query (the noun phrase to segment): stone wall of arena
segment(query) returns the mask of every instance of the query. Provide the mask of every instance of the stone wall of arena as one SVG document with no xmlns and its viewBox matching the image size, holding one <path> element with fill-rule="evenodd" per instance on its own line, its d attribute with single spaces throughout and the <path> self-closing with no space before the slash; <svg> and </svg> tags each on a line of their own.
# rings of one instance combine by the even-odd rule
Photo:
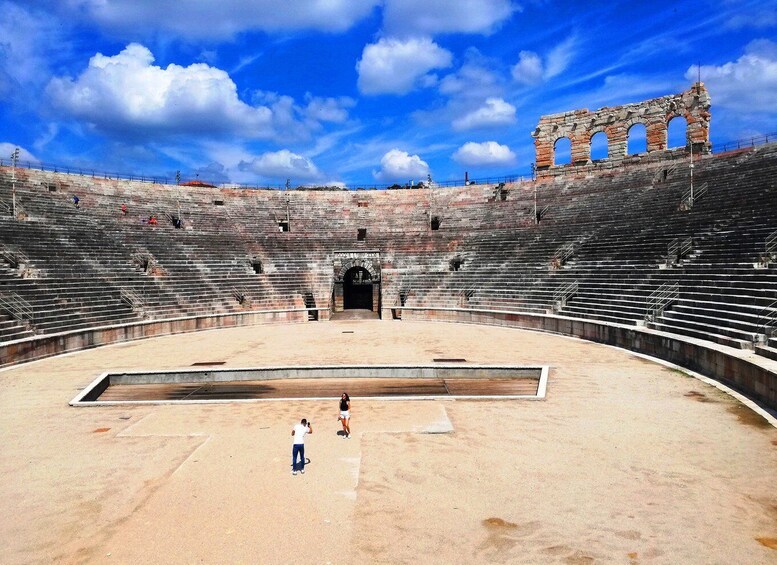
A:
<svg viewBox="0 0 777 565">
<path fill-rule="evenodd" d="M 423 308 L 404 307 L 396 309 L 402 320 L 417 320 L 483 324 L 534 330 L 575 337 L 624 349 L 658 358 L 699 373 L 716 380 L 740 392 L 749 398 L 777 411 L 777 370 L 770 370 L 767 366 L 772 365 L 777 369 L 777 362 L 764 358 L 760 358 L 751 352 L 744 353 L 758 358 L 754 363 L 722 346 L 681 336 L 624 325 L 557 316 L 496 311 Z M 392 313 L 389 309 L 384 316 L 390 320 Z"/>
<path fill-rule="evenodd" d="M 686 145 L 681 151 L 691 148 L 696 155 L 710 153 L 711 147 L 709 136 L 711 99 L 704 83 L 698 82 L 685 92 L 620 106 L 601 108 L 595 111 L 583 109 L 542 116 L 536 128 L 531 134 L 535 141 L 537 175 L 541 177 L 557 174 L 564 168 L 591 166 L 591 140 L 596 133 L 605 132 L 608 142 L 608 158 L 604 161 L 610 164 L 619 164 L 629 157 L 627 153 L 628 135 L 632 125 L 641 124 L 645 126 L 647 138 L 646 156 L 667 151 L 668 124 L 675 116 L 686 119 Z M 555 165 L 555 143 L 564 138 L 571 140 L 571 165 Z"/>
<path fill-rule="evenodd" d="M 76 351 L 141 339 L 214 329 L 274 323 L 306 322 L 308 318 L 308 309 L 288 310 L 259 311 L 175 318 L 93 328 L 27 338 L 0 344 L 0 367 L 32 361 Z M 329 310 L 320 310 L 319 315 L 322 320 L 328 319 Z"/>
<path fill-rule="evenodd" d="M 384 310 L 383 319 L 391 319 L 393 314 L 399 314 L 403 320 L 436 321 L 494 325 L 540 331 L 575 337 L 612 346 L 662 359 L 712 378 L 738 391 L 773 410 L 777 410 L 777 371 L 767 368 L 772 363 L 777 369 L 777 362 L 762 358 L 756 363 L 714 344 L 655 331 L 648 331 L 630 326 L 556 316 L 484 310 L 470 310 L 404 307 Z M 268 311 L 194 317 L 136 323 L 62 333 L 10 342 L 0 346 L 0 366 L 7 366 L 86 349 L 140 339 L 212 329 L 274 323 L 307 322 L 307 309 L 283 311 Z M 328 319 L 328 312 L 320 311 L 321 319 Z"/>
</svg>

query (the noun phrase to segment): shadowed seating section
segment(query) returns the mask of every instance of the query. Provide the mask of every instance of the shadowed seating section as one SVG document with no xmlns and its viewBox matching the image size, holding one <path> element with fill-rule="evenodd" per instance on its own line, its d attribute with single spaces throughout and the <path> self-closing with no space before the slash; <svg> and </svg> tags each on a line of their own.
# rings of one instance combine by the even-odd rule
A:
<svg viewBox="0 0 777 565">
<path fill-rule="evenodd" d="M 338 251 L 379 251 L 381 311 L 400 317 L 402 308 L 445 308 L 538 313 L 649 327 L 738 348 L 754 348 L 768 357 L 777 353 L 771 333 L 777 311 L 777 258 L 766 244 L 777 228 L 777 144 L 752 149 L 705 157 L 694 162 L 695 199 L 688 203 L 690 161 L 686 158 L 616 168 L 583 176 L 565 175 L 503 186 L 377 191 L 314 190 L 276 191 L 171 186 L 22 169 L 15 169 L 18 219 L 11 218 L 11 168 L 0 168 L 0 340 L 5 342 L 35 335 L 146 320 L 258 310 L 317 310 L 325 320 L 333 307 L 334 257 Z M 367 229 L 364 239 L 357 238 L 358 229 Z"/>
</svg>

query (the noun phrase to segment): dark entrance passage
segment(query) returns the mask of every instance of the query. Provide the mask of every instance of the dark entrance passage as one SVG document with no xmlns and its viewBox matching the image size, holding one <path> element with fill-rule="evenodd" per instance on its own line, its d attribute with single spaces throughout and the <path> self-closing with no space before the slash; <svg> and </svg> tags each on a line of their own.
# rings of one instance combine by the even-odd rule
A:
<svg viewBox="0 0 777 565">
<path fill-rule="evenodd" d="M 372 310 L 373 306 L 373 284 L 370 273 L 365 268 L 359 267 L 353 267 L 346 272 L 343 278 L 343 305 L 344 309 L 363 309 Z"/>
</svg>

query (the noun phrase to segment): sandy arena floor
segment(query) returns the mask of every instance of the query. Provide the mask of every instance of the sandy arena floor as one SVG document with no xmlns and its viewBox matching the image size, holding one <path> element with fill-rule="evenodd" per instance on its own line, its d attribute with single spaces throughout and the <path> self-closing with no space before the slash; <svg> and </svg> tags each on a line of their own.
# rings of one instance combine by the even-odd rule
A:
<svg viewBox="0 0 777 565">
<path fill-rule="evenodd" d="M 4 563 L 563 563 L 777 564 L 777 430 L 736 400 L 701 381 L 622 351 L 577 340 L 516 330 L 480 326 L 382 321 L 342 321 L 220 330 L 153 339 L 67 355 L 0 372 L 0 561 Z M 224 367 L 303 364 L 431 362 L 434 357 L 463 357 L 472 363 L 550 364 L 547 401 L 354 401 L 351 440 L 338 436 L 337 402 L 291 401 L 212 405 L 71 408 L 67 402 L 104 370 L 189 367 L 194 362 L 224 360 Z M 310 464 L 305 475 L 290 475 L 291 428 L 302 416 L 313 420 L 314 434 L 305 442 Z"/>
</svg>

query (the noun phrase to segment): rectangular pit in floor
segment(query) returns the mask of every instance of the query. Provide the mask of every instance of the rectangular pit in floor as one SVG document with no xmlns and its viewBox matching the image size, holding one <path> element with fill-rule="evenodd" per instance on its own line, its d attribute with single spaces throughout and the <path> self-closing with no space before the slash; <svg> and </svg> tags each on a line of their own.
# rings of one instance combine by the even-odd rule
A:
<svg viewBox="0 0 777 565">
<path fill-rule="evenodd" d="M 408 399 L 544 399 L 547 386 L 548 366 L 462 365 L 436 365 L 410 366 L 330 366 L 227 368 L 222 369 L 103 373 L 69 403 L 73 406 L 99 406 L 123 404 L 159 404 L 182 403 L 238 402 L 292 399 L 328 400 L 339 397 L 345 391 L 353 398 Z"/>
</svg>

